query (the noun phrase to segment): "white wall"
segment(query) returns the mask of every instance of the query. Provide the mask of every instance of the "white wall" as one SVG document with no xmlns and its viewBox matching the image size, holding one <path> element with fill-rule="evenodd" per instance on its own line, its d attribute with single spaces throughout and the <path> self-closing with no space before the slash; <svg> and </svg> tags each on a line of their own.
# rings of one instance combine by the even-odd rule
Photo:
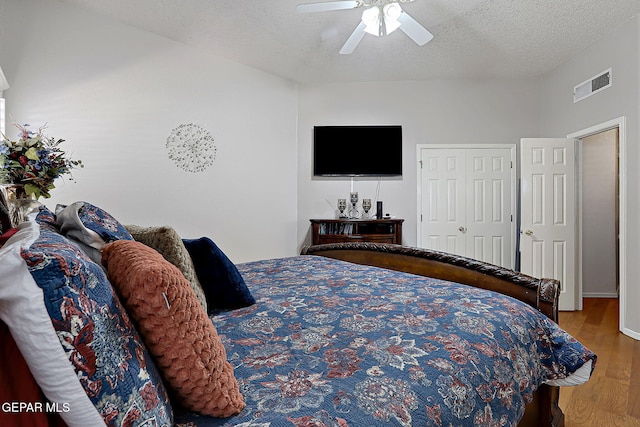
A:
<svg viewBox="0 0 640 427">
<path fill-rule="evenodd" d="M 297 88 L 290 82 L 208 54 L 55 1 L 36 0 L 0 1 L 0 63 L 12 87 L 5 92 L 8 113 L 17 121 L 38 126 L 48 121 L 48 135 L 66 139 L 65 146 L 86 165 L 74 173 L 77 183 L 58 182 L 52 198 L 44 202 L 52 209 L 55 204 L 86 200 L 104 208 L 123 222 L 144 225 L 172 225 L 184 237 L 211 236 L 235 262 L 296 254 L 296 227 L 297 162 L 296 153 Z M 172 129 L 185 123 L 195 123 L 211 132 L 217 147 L 217 158 L 212 167 L 201 173 L 185 172 L 168 159 L 165 143 Z"/>
<path fill-rule="evenodd" d="M 637 257 L 640 252 L 640 198 L 639 172 L 636 166 L 640 161 L 639 137 L 640 133 L 640 113 L 639 109 L 640 91 L 640 18 L 636 16 L 625 24 L 606 35 L 579 55 L 575 56 L 544 78 L 541 88 L 541 128 L 544 136 L 561 137 L 624 116 L 626 120 L 626 134 L 627 194 L 625 215 L 628 220 L 625 251 L 627 255 L 626 268 L 622 273 L 627 279 L 625 304 L 622 308 L 623 315 L 622 324 L 628 334 L 640 340 L 640 312 L 637 308 L 637 303 L 640 299 L 640 264 Z M 612 68 L 612 87 L 575 104 L 572 100 L 572 90 L 574 86 L 609 68 Z"/>
<path fill-rule="evenodd" d="M 403 178 L 381 179 L 380 184 L 380 198 L 384 203 L 384 211 L 406 220 L 403 229 L 403 243 L 415 247 L 417 240 L 417 173 L 416 144 L 431 144 L 517 143 L 521 137 L 538 137 L 539 125 L 538 81 L 460 81 L 439 80 L 435 81 L 417 81 L 337 84 L 301 87 L 299 96 L 298 197 L 298 245 L 310 244 L 310 218 L 333 218 L 337 199 L 349 196 L 352 182 L 348 179 L 312 178 L 312 130 L 314 125 L 399 124 L 403 126 Z M 358 191 L 361 199 L 366 197 L 375 199 L 378 181 L 359 177 L 353 184 L 354 191 Z"/>
</svg>

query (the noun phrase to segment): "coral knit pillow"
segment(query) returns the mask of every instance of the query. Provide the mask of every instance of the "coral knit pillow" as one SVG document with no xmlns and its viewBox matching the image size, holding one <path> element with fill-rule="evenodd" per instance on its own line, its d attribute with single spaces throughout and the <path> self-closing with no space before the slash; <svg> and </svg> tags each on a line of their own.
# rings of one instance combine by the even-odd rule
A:
<svg viewBox="0 0 640 427">
<path fill-rule="evenodd" d="M 138 326 L 138 330 L 150 352 L 154 357 L 167 387 L 178 402 L 189 410 L 216 417 L 226 417 L 239 413 L 245 405 L 231 366 L 226 358 L 226 352 L 214 326 L 201 305 L 189 283 L 179 269 L 167 261 L 155 250 L 139 242 L 127 240 L 119 240 L 108 244 L 102 249 L 102 262 L 107 270 L 109 279 L 120 295 L 125 307 Z"/>
</svg>

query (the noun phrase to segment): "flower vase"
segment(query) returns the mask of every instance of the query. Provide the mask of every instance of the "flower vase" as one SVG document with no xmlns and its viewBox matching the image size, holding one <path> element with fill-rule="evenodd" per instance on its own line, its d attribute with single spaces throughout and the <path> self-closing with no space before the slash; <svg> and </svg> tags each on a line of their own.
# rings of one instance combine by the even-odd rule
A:
<svg viewBox="0 0 640 427">
<path fill-rule="evenodd" d="M 0 184 L 0 212 L 2 231 L 5 232 L 10 228 L 15 228 L 21 223 L 27 220 L 27 216 L 31 212 L 33 208 L 37 207 L 39 204 L 32 195 L 26 193 L 24 185 L 20 184 Z"/>
</svg>

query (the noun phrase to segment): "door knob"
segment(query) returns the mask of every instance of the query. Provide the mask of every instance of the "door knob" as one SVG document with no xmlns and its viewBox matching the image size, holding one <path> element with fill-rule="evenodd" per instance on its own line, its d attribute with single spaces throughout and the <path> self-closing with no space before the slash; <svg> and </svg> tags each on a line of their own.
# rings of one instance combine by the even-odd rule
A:
<svg viewBox="0 0 640 427">
<path fill-rule="evenodd" d="M 534 234 L 532 230 L 527 230 L 523 233 L 528 236 L 532 236 Z"/>
<path fill-rule="evenodd" d="M 460 226 L 458 229 L 459 231 L 463 233 L 466 232 L 466 228 L 464 226 Z"/>
</svg>

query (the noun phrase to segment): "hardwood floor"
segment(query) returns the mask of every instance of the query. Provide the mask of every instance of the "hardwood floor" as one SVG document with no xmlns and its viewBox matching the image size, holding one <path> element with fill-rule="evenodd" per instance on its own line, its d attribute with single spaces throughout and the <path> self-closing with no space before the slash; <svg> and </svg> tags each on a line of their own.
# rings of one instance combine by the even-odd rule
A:
<svg viewBox="0 0 640 427">
<path fill-rule="evenodd" d="M 591 379 L 586 383 L 576 387 L 562 387 L 560 391 L 560 406 L 565 414 L 565 427 L 640 427 L 640 342 L 618 332 L 618 299 L 594 299 L 584 299 L 584 310 L 574 312 L 561 312 L 559 316 L 559 325 L 597 354 L 598 360 Z"/>
</svg>

